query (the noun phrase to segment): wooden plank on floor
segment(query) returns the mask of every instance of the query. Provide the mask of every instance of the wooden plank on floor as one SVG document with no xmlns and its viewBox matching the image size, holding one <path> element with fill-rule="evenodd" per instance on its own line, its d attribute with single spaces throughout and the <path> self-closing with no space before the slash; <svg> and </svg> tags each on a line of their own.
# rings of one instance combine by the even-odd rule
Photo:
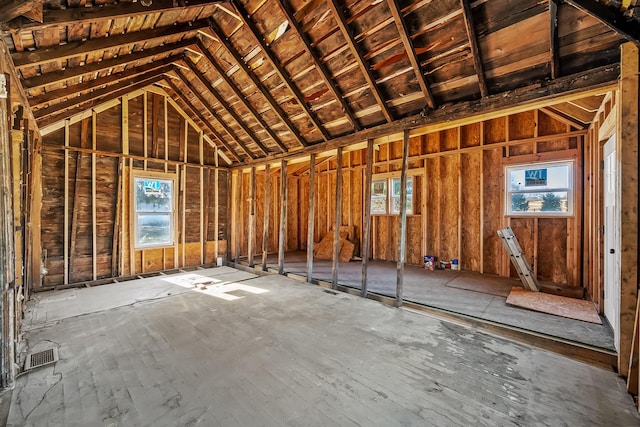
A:
<svg viewBox="0 0 640 427">
<path fill-rule="evenodd" d="M 507 304 L 545 313 L 592 323 L 601 324 L 602 322 L 593 303 L 589 301 L 570 298 L 554 295 L 545 294 L 514 287 L 511 291 L 506 301 Z"/>
</svg>

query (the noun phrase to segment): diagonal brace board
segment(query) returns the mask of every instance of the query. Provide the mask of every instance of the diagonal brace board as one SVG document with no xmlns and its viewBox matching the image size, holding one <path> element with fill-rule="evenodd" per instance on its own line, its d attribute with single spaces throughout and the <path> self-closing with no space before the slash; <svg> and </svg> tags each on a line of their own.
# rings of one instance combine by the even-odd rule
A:
<svg viewBox="0 0 640 427">
<path fill-rule="evenodd" d="M 509 254 L 510 259 L 516 270 L 525 288 L 531 291 L 539 292 L 540 287 L 534 274 L 524 255 L 515 235 L 510 227 L 498 230 L 497 232 L 505 248 Z"/>
</svg>

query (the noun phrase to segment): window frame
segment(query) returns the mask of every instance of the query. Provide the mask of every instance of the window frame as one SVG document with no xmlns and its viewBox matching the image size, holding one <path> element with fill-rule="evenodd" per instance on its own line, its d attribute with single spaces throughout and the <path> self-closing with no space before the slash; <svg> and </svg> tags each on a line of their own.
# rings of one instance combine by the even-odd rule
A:
<svg viewBox="0 0 640 427">
<path fill-rule="evenodd" d="M 372 178 L 371 199 L 370 204 L 372 204 L 374 197 L 373 185 L 377 182 L 384 182 L 385 186 L 384 190 L 385 206 L 385 211 L 375 211 L 371 205 L 370 216 L 396 215 L 400 215 L 399 208 L 396 212 L 393 208 L 393 199 L 401 195 L 393 195 L 393 190 L 392 186 L 394 181 L 401 179 L 400 173 L 386 174 L 374 175 Z M 412 192 L 407 194 L 407 198 L 411 198 L 411 209 L 407 208 L 407 215 L 413 215 L 414 211 L 413 207 L 415 187 L 415 176 L 419 174 L 407 174 L 407 183 L 411 182 Z"/>
<path fill-rule="evenodd" d="M 179 190 L 177 187 L 177 177 L 175 173 L 168 173 L 149 171 L 134 170 L 131 175 L 130 222 L 133 232 L 133 245 L 135 250 L 140 250 L 175 247 L 177 241 L 176 230 L 177 197 Z M 138 210 L 137 205 L 136 182 L 142 179 L 167 181 L 171 181 L 171 208 L 169 212 L 159 211 Z M 140 242 L 138 234 L 139 224 L 139 214 L 169 214 L 169 242 L 164 242 L 145 244 Z"/>
<path fill-rule="evenodd" d="M 575 179 L 576 163 L 575 159 L 566 159 L 564 160 L 559 160 L 540 162 L 530 162 L 514 164 L 508 164 L 504 166 L 504 195 L 505 215 L 509 217 L 571 217 L 575 216 Z M 568 167 L 567 180 L 567 187 L 550 187 L 542 189 L 538 187 L 528 190 L 512 190 L 510 181 L 512 172 L 514 171 L 542 169 L 547 169 L 551 167 L 561 167 L 563 166 Z M 532 212 L 516 211 L 512 210 L 512 195 L 517 194 L 539 194 L 562 193 L 567 192 L 567 211 L 536 211 Z"/>
</svg>

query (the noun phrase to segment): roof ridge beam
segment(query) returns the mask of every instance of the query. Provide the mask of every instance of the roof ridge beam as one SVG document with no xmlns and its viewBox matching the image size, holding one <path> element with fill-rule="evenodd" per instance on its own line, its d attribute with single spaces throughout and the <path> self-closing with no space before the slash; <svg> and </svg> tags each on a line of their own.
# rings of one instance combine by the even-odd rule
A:
<svg viewBox="0 0 640 427">
<path fill-rule="evenodd" d="M 486 83 L 481 54 L 479 46 L 477 34 L 475 28 L 471 6 L 468 0 L 460 0 L 463 14 L 463 18 L 470 45 L 474 66 L 478 79 L 481 96 L 486 98 L 490 94 Z"/>
<path fill-rule="evenodd" d="M 320 133 L 325 141 L 331 138 L 328 132 L 313 113 L 310 108 L 304 100 L 304 97 L 299 89 L 295 86 L 285 69 L 280 65 L 259 31 L 254 22 L 252 21 L 248 12 L 240 2 L 232 2 L 240 16 L 242 21 L 248 28 L 250 32 L 259 45 L 263 53 L 267 58 L 276 72 L 277 75 L 292 93 L 297 103 L 301 106 L 313 125 Z"/>
<path fill-rule="evenodd" d="M 436 104 L 425 75 L 419 61 L 409 33 L 409 30 L 403 18 L 398 0 L 388 0 L 388 5 L 397 28 L 409 60 L 411 64 L 422 92 L 426 99 L 427 105 L 430 110 L 436 108 Z"/>
<path fill-rule="evenodd" d="M 224 36 L 221 30 L 213 19 L 210 19 L 210 29 L 215 37 L 219 40 L 226 50 L 233 58 L 236 64 L 240 69 L 244 70 L 245 74 L 250 78 L 252 82 L 265 98 L 273 110 L 278 116 L 288 130 L 292 133 L 299 144 L 305 147 L 309 145 L 303 138 L 279 105 L 265 86 L 251 70 L 248 64 L 247 65 L 231 44 L 228 38 Z"/>
<path fill-rule="evenodd" d="M 159 55 L 172 52 L 179 49 L 183 50 L 188 47 L 195 45 L 196 41 L 193 37 L 175 43 L 163 45 L 110 59 L 92 63 L 77 67 L 71 67 L 63 70 L 47 73 L 31 78 L 23 79 L 22 83 L 25 90 L 39 88 L 44 86 L 58 83 L 87 74 L 101 72 L 119 66 L 153 57 Z"/>
<path fill-rule="evenodd" d="M 190 59 L 185 59 L 185 63 L 201 83 L 209 91 L 216 101 L 237 123 L 240 127 L 259 148 L 263 152 L 265 156 L 269 155 L 269 149 L 257 139 L 253 133 L 244 123 L 238 113 L 235 112 L 230 106 L 226 107 L 226 102 L 205 76 L 197 67 L 195 63 Z"/>
<path fill-rule="evenodd" d="M 234 94 L 240 101 L 251 113 L 255 120 L 258 121 L 263 128 L 280 148 L 284 152 L 288 151 L 288 149 L 275 133 L 268 125 L 257 111 L 252 104 L 248 102 L 246 98 L 237 86 L 218 64 L 213 56 L 200 39 L 197 44 L 197 45 L 202 54 L 214 68 L 224 81 L 230 87 Z"/>
<path fill-rule="evenodd" d="M 255 160 L 256 158 L 240 141 L 240 140 L 237 136 L 221 118 L 215 110 L 203 96 L 200 92 L 196 90 L 189 79 L 185 75 L 181 69 L 177 68 L 175 71 L 177 75 L 182 81 L 185 86 L 191 91 L 203 106 L 221 126 L 225 131 L 242 150 L 250 159 Z"/>
<path fill-rule="evenodd" d="M 181 54 L 171 56 L 164 59 L 126 70 L 93 80 L 88 80 L 78 84 L 47 92 L 46 93 L 35 97 L 29 98 L 29 103 L 32 108 L 36 107 L 62 97 L 68 98 L 78 93 L 118 82 L 132 76 L 138 75 L 181 60 L 185 57 Z"/>
<path fill-rule="evenodd" d="M 208 23 L 205 19 L 195 22 L 191 22 L 160 27 L 152 29 L 113 35 L 80 41 L 76 41 L 61 45 L 57 45 L 31 51 L 16 52 L 11 54 L 14 64 L 17 69 L 44 64 L 49 62 L 63 60 L 83 55 L 89 54 L 142 42 L 147 42 L 159 39 L 184 34 L 208 27 Z"/>
<path fill-rule="evenodd" d="M 382 95 L 369 66 L 365 63 L 363 54 L 358 46 L 354 36 L 346 23 L 347 21 L 346 17 L 340 6 L 338 5 L 336 0 L 328 0 L 327 3 L 345 40 L 355 58 L 364 77 L 367 82 L 370 89 L 385 118 L 389 123 L 393 121 L 390 111 Z"/>
<path fill-rule="evenodd" d="M 327 66 L 323 64 L 313 50 L 311 41 L 295 18 L 293 10 L 287 0 L 277 0 L 277 2 L 287 18 L 292 29 L 294 29 L 302 41 L 306 51 L 311 58 L 315 67 L 318 71 L 324 82 L 338 102 L 341 106 L 343 113 L 350 122 L 355 131 L 360 131 L 361 127 L 353 111 L 346 101 L 342 94 L 335 83 L 330 77 L 330 73 Z"/>
</svg>

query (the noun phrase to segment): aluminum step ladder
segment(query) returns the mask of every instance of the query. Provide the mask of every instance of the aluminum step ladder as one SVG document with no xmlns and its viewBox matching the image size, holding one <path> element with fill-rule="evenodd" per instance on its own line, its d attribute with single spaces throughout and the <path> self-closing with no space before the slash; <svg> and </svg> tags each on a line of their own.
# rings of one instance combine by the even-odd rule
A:
<svg viewBox="0 0 640 427">
<path fill-rule="evenodd" d="M 498 230 L 497 232 L 505 248 L 509 254 L 510 259 L 524 286 L 527 290 L 538 292 L 540 289 L 537 279 L 525 257 L 515 235 L 510 227 Z"/>
</svg>

